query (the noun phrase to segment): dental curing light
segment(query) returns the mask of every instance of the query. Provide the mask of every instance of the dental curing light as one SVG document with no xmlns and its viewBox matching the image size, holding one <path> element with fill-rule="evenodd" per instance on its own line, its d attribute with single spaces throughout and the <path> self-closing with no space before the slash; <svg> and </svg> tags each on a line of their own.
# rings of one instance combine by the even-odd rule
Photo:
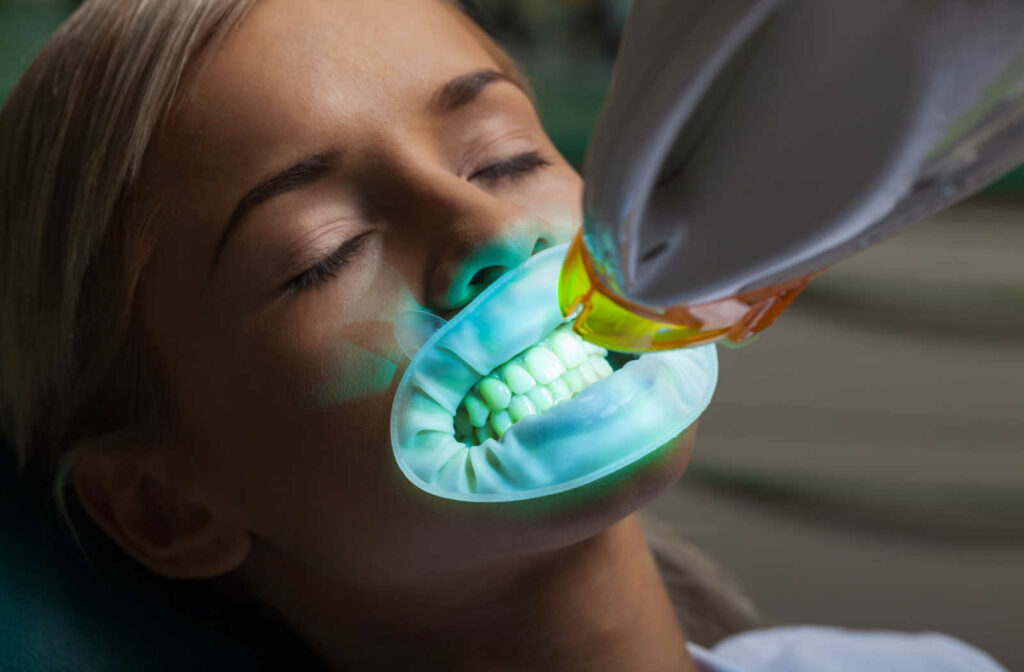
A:
<svg viewBox="0 0 1024 672">
<path fill-rule="evenodd" d="M 563 315 L 574 316 L 574 329 L 590 342 L 614 350 L 636 352 L 670 349 L 722 339 L 740 343 L 767 327 L 822 269 L 979 190 L 1024 160 L 1024 1 L 1008 0 L 635 0 L 625 29 L 610 90 L 587 151 L 583 229 L 566 258 L 558 292 Z"/>
</svg>

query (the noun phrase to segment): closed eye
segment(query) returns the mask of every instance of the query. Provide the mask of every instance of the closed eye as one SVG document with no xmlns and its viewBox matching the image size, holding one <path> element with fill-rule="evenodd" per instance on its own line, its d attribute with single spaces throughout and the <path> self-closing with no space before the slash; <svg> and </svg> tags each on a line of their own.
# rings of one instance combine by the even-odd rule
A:
<svg viewBox="0 0 1024 672">
<path fill-rule="evenodd" d="M 535 152 L 528 152 L 508 159 L 491 164 L 471 174 L 468 179 L 472 181 L 477 180 L 487 182 L 496 182 L 502 180 L 514 181 L 519 178 L 524 177 L 542 168 L 551 165 L 548 161 Z"/>
<path fill-rule="evenodd" d="M 320 285 L 334 277 L 347 266 L 373 232 L 368 231 L 346 241 L 326 256 L 289 281 L 284 288 L 285 293 L 295 294 Z M 535 152 L 527 152 L 508 159 L 493 163 L 471 174 L 468 179 L 472 181 L 481 181 L 487 183 L 494 183 L 502 181 L 515 181 L 552 164 Z"/>
<path fill-rule="evenodd" d="M 322 284 L 328 279 L 334 277 L 349 264 L 351 260 L 359 251 L 373 232 L 372 229 L 347 240 L 334 250 L 288 282 L 284 289 L 286 293 L 294 294 Z"/>
</svg>

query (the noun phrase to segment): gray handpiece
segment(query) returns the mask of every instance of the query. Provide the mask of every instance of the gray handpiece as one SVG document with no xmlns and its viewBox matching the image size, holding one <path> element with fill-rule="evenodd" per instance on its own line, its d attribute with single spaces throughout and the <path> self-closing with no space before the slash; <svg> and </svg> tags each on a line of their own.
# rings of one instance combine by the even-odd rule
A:
<svg viewBox="0 0 1024 672">
<path fill-rule="evenodd" d="M 637 303 L 653 307 L 696 305 L 770 286 L 819 270 L 974 192 L 1024 160 L 1024 0 L 635 0 L 623 39 L 611 89 L 590 145 L 585 167 L 585 244 L 606 287 Z"/>
</svg>

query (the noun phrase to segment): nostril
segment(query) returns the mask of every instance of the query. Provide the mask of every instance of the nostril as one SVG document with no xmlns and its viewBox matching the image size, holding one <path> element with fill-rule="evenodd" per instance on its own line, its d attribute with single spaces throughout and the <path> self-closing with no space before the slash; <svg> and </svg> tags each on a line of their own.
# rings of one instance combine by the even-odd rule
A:
<svg viewBox="0 0 1024 672">
<path fill-rule="evenodd" d="M 538 235 L 534 234 L 534 243 L 529 255 L 524 254 L 527 248 L 520 246 L 528 241 L 516 237 L 513 244 L 509 244 L 512 239 L 490 245 L 484 245 L 473 251 L 469 258 L 453 265 L 454 276 L 442 302 L 445 308 L 458 308 L 464 306 L 511 269 L 526 261 L 529 257 L 555 245 L 557 241 L 552 236 L 544 234 Z M 463 280 L 468 272 L 475 269 L 468 280 Z"/>
<path fill-rule="evenodd" d="M 504 265 L 491 265 L 478 270 L 472 277 L 469 282 L 469 288 L 475 292 L 481 290 L 489 285 L 510 269 Z M 546 236 L 539 236 L 531 252 L 531 256 L 540 252 L 552 246 L 553 242 Z"/>
<path fill-rule="evenodd" d="M 479 290 L 489 285 L 496 280 L 509 269 L 501 265 L 492 265 L 481 269 L 475 273 L 469 282 L 469 287 L 473 290 Z"/>
</svg>

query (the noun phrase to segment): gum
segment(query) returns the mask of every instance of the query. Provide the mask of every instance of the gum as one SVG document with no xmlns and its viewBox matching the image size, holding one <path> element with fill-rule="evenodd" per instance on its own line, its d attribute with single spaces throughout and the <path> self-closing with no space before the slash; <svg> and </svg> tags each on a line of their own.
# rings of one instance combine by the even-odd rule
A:
<svg viewBox="0 0 1024 672">
<path fill-rule="evenodd" d="M 717 381 L 717 358 L 713 345 L 648 354 L 625 365 L 620 371 L 583 389 L 577 396 L 542 413 L 526 417 L 506 428 L 500 439 L 491 437 L 472 447 L 455 440 L 453 419 L 460 402 L 480 378 L 543 338 L 564 322 L 557 298 L 558 276 L 567 249 L 566 245 L 544 251 L 499 279 L 432 337 L 415 356 L 398 386 L 392 411 L 391 432 L 395 459 L 401 471 L 416 487 L 442 498 L 472 502 L 516 501 L 547 496 L 580 487 L 626 467 L 650 453 L 686 429 L 709 404 Z"/>
</svg>

